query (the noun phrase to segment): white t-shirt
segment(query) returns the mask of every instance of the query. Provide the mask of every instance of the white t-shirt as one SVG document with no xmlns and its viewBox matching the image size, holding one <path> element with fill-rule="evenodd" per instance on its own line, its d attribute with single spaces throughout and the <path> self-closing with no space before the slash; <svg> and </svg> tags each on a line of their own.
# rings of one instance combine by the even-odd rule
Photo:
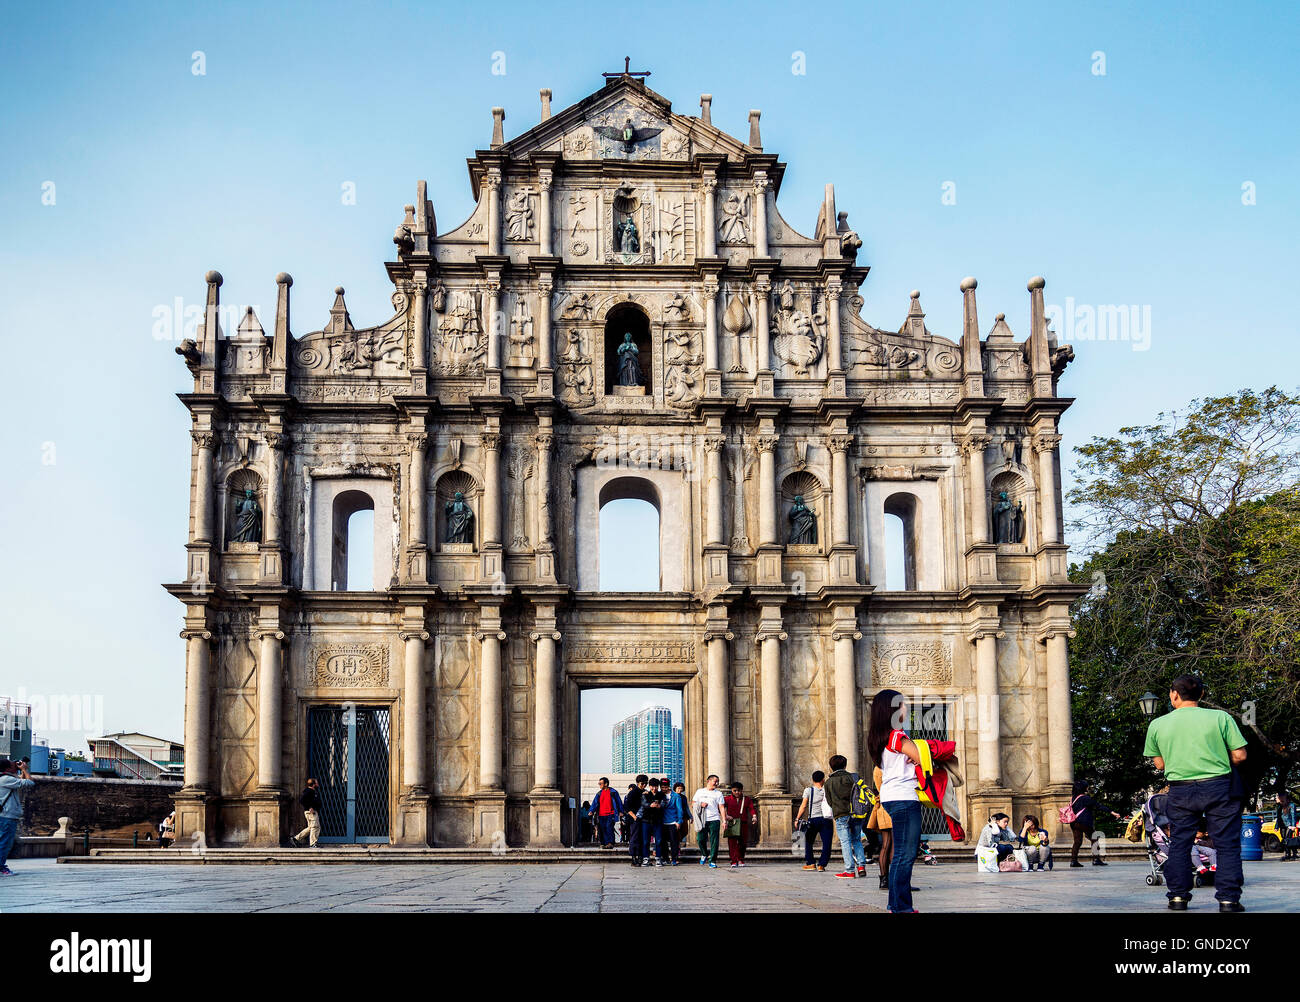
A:
<svg viewBox="0 0 1300 1002">
<path fill-rule="evenodd" d="M 882 754 L 881 770 L 882 776 L 880 799 L 882 803 L 897 801 L 917 801 L 915 765 L 906 755 L 896 750 L 907 736 L 904 732 L 896 730 L 890 733 L 889 741 Z"/>
<path fill-rule="evenodd" d="M 706 788 L 700 788 L 693 797 L 693 803 L 698 810 L 703 804 L 703 818 L 704 822 L 721 820 L 721 810 L 724 799 L 724 794 L 720 789 L 710 790 Z"/>
<path fill-rule="evenodd" d="M 829 801 L 825 798 L 824 788 L 813 785 L 805 789 L 805 797 L 809 799 L 809 806 L 806 817 L 813 818 L 833 818 L 833 813 Z"/>
</svg>

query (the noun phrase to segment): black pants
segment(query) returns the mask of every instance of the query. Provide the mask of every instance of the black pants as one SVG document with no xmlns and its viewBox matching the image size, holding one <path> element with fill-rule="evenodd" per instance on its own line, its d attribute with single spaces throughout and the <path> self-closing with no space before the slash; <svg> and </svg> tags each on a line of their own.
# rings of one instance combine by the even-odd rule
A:
<svg viewBox="0 0 1300 1002">
<path fill-rule="evenodd" d="M 1166 807 L 1171 829 L 1169 858 L 1163 869 L 1167 881 L 1168 897 L 1187 897 L 1192 887 L 1191 851 L 1200 818 L 1205 817 L 1208 832 L 1218 853 L 1218 867 L 1215 878 L 1215 897 L 1220 901 L 1237 902 L 1241 896 L 1243 877 L 1240 846 L 1241 834 L 1241 802 L 1230 796 L 1230 773 L 1210 779 L 1171 783 Z"/>
<path fill-rule="evenodd" d="M 680 852 L 681 826 L 675 823 L 665 823 L 660 826 L 659 849 L 659 858 L 664 861 L 678 861 Z"/>
<path fill-rule="evenodd" d="M 831 818 L 809 818 L 809 827 L 805 833 L 805 865 L 812 865 L 814 840 L 819 836 L 821 840 L 821 850 L 817 865 L 825 869 L 829 862 L 833 832 L 833 823 Z"/>
</svg>

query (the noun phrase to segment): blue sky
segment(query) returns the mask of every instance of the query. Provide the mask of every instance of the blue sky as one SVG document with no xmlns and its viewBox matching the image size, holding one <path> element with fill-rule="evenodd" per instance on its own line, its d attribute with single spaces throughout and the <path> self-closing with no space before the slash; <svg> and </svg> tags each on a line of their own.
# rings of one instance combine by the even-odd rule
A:
<svg viewBox="0 0 1300 1002">
<path fill-rule="evenodd" d="M 916 287 L 934 333 L 959 335 L 961 277 L 977 276 L 982 330 L 1002 311 L 1019 338 L 1027 334 L 1027 278 L 1045 275 L 1047 303 L 1150 307 L 1149 349 L 1126 342 L 1079 342 L 1061 391 L 1079 399 L 1062 423 L 1066 449 L 1204 394 L 1295 381 L 1300 77 L 1293 69 L 1299 14 L 1295 4 L 1097 4 L 1082 12 L 1049 5 L 749 4 L 643 6 L 499 4 L 473 9 L 415 4 L 24 5 L 9 9 L 0 51 L 0 323 L 11 371 L 0 405 L 5 476 L 0 591 L 5 643 L 0 694 L 102 698 L 102 726 L 181 734 L 183 687 L 181 608 L 158 585 L 183 576 L 189 421 L 173 394 L 190 386 L 173 341 L 155 337 L 156 311 L 202 303 L 204 271 L 221 270 L 227 304 L 254 303 L 269 327 L 278 271 L 294 275 L 293 324 L 299 334 L 321 327 L 339 283 L 359 325 L 388 317 L 391 234 L 424 177 L 442 230 L 463 221 L 471 208 L 464 158 L 490 141 L 492 105 L 505 106 L 508 137 L 536 124 L 539 87 L 552 87 L 557 110 L 587 95 L 628 55 L 680 112 L 697 113 L 699 93 L 712 92 L 714 124 L 746 138 L 748 109 L 761 108 L 764 146 L 789 164 L 778 205 L 792 226 L 811 233 L 826 181 L 864 241 L 866 319 L 896 328 Z"/>
</svg>

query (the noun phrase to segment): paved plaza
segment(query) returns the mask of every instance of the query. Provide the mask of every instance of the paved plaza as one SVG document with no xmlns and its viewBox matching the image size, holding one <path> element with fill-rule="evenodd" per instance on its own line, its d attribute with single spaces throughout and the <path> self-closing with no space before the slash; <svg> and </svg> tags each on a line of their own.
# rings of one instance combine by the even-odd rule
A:
<svg viewBox="0 0 1300 1002">
<path fill-rule="evenodd" d="M 17 860 L 14 876 L 0 879 L 0 910 L 7 912 L 443 912 L 642 913 L 650 910 L 757 912 L 843 911 L 883 912 L 887 898 L 874 879 L 857 881 L 836 879 L 831 872 L 805 872 L 792 863 L 758 863 L 739 870 L 709 870 L 690 862 L 674 868 L 636 868 L 616 863 L 380 865 L 60 865 L 51 860 Z M 917 908 L 933 912 L 1164 911 L 1164 889 L 1145 886 L 1146 863 L 1126 862 L 1075 870 L 1059 866 L 1050 873 L 978 874 L 972 862 L 916 868 Z M 1272 859 L 1246 865 L 1247 888 L 1243 899 L 1250 911 L 1300 911 L 1300 868 Z M 1194 891 L 1193 911 L 1215 911 L 1212 888 Z"/>
</svg>

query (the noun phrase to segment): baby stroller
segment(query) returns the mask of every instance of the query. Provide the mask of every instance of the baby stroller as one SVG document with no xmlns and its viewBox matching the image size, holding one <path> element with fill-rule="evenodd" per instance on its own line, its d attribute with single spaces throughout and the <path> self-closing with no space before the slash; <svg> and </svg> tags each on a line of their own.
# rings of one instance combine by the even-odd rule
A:
<svg viewBox="0 0 1300 1002">
<path fill-rule="evenodd" d="M 1158 793 L 1148 799 L 1143 809 L 1143 821 L 1150 872 L 1145 879 L 1148 886 L 1162 886 L 1165 882 L 1163 868 L 1169 857 L 1170 841 L 1169 826 L 1170 822 L 1165 810 L 1167 795 Z M 1195 887 L 1201 887 L 1213 883 L 1213 871 L 1202 874 L 1194 874 L 1193 881 Z"/>
</svg>

